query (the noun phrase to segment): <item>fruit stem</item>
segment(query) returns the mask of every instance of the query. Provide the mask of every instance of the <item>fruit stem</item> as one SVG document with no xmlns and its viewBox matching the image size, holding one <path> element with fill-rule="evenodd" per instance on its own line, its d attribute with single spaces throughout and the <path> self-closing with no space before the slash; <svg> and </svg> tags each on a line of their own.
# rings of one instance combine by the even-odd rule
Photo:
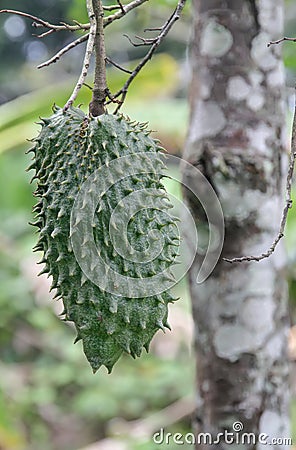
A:
<svg viewBox="0 0 296 450">
<path fill-rule="evenodd" d="M 92 93 L 92 98 L 91 102 L 89 106 L 89 111 L 92 116 L 97 116 L 101 115 L 105 113 L 105 108 L 104 106 L 107 94 L 106 71 L 105 61 L 106 57 L 105 53 L 104 30 L 103 24 L 104 14 L 102 0 L 92 0 L 94 14 L 96 19 L 96 29 L 94 49 L 95 49 L 95 68 L 94 85 Z"/>
</svg>

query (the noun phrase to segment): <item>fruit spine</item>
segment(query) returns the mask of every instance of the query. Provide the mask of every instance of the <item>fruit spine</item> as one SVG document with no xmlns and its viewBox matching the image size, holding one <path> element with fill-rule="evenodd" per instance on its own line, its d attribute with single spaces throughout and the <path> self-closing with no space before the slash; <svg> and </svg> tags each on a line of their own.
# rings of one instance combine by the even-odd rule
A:
<svg viewBox="0 0 296 450">
<path fill-rule="evenodd" d="M 159 153 L 159 143 L 150 137 L 143 124 L 137 124 L 121 116 L 105 114 L 96 118 L 86 116 L 80 109 L 72 108 L 66 111 L 55 107 L 53 116 L 42 120 L 42 129 L 32 148 L 34 159 L 29 169 L 35 169 L 34 178 L 37 182 L 36 196 L 40 198 L 34 209 L 36 220 L 35 224 L 39 229 L 39 240 L 34 249 L 43 252 L 41 263 L 45 264 L 43 271 L 53 278 L 51 289 L 56 289 L 55 297 L 63 300 L 65 320 L 73 321 L 77 331 L 76 342 L 82 339 L 84 352 L 95 373 L 102 364 L 106 366 L 108 373 L 124 351 L 135 357 L 140 355 L 143 347 L 148 351 L 150 342 L 157 330 L 170 327 L 167 322 L 168 304 L 176 299 L 167 291 L 139 298 L 122 295 L 118 286 L 118 294 L 100 287 L 102 280 L 97 284 L 91 281 L 81 268 L 74 254 L 70 233 L 71 213 L 75 200 L 85 181 L 98 169 L 123 156 L 131 156 L 130 161 L 143 152 L 155 155 L 150 172 L 116 179 L 107 191 L 98 195 L 98 205 L 92 218 L 93 239 L 101 257 L 114 271 L 131 280 L 144 279 L 165 271 L 174 263 L 179 243 L 179 234 L 174 220 L 168 214 L 169 202 L 161 182 L 162 174 L 159 169 L 162 163 Z M 123 258 L 112 245 L 109 229 L 112 212 L 117 205 L 130 194 L 136 192 L 145 192 L 147 189 L 155 204 L 161 200 L 162 208 L 140 210 L 131 217 L 126 229 L 128 242 L 136 251 L 140 252 L 149 248 L 148 230 L 158 230 L 162 237 L 162 249 L 155 259 L 139 263 Z M 87 235 L 82 250 L 87 258 Z"/>
</svg>

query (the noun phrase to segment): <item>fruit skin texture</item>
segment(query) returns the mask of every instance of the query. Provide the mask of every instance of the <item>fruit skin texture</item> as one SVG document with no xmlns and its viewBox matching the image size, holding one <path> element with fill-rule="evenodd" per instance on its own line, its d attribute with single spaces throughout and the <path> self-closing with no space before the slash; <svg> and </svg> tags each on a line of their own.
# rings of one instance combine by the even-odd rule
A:
<svg viewBox="0 0 296 450">
<path fill-rule="evenodd" d="M 82 339 L 84 352 L 95 373 L 104 364 L 110 373 L 115 363 L 124 351 L 133 357 L 140 356 L 143 347 L 148 351 L 151 339 L 159 329 L 170 328 L 167 322 L 168 304 L 176 299 L 167 291 L 160 294 L 141 298 L 132 298 L 121 296 L 119 287 L 119 295 L 107 292 L 92 282 L 82 271 L 74 255 L 70 235 L 70 223 L 72 207 L 82 185 L 89 176 L 100 167 L 119 157 L 138 153 L 151 152 L 158 153 L 161 149 L 157 141 L 153 140 L 142 124 L 136 124 L 121 116 L 105 114 L 97 118 L 89 118 L 80 109 L 72 108 L 65 112 L 59 108 L 55 108 L 54 113 L 49 119 L 42 119 L 42 128 L 38 137 L 34 139 L 34 146 L 30 151 L 34 152 L 33 163 L 29 169 L 35 169 L 34 178 L 37 182 L 36 196 L 40 198 L 34 209 L 36 220 L 35 224 L 39 229 L 39 239 L 34 251 L 43 251 L 43 257 L 40 263 L 46 263 L 41 273 L 48 273 L 52 278 L 52 289 L 56 289 L 55 298 L 61 298 L 64 305 L 64 320 L 74 321 L 77 332 L 76 342 Z M 137 212 L 127 226 L 127 236 L 130 243 L 136 250 L 143 251 L 148 245 L 147 234 L 149 230 L 157 229 L 161 232 L 163 239 L 163 247 L 160 254 L 152 261 L 141 264 L 125 259 L 115 251 L 109 238 L 109 224 L 112 211 L 120 201 L 130 193 L 142 189 L 156 189 L 160 197 L 167 199 L 161 179 L 164 175 L 152 168 L 151 173 L 140 174 L 120 180 L 104 193 L 93 217 L 93 238 L 102 257 L 117 273 L 134 278 L 146 278 L 163 271 L 172 265 L 176 256 L 179 243 L 179 235 L 177 226 L 167 212 L 168 205 L 161 210 L 152 208 Z"/>
</svg>

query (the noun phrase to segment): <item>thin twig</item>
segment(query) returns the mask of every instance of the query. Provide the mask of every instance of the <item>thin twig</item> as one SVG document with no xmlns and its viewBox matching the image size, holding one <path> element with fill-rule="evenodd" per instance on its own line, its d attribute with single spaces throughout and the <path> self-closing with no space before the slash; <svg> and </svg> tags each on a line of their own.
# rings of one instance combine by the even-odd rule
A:
<svg viewBox="0 0 296 450">
<path fill-rule="evenodd" d="M 267 47 L 270 47 L 271 45 L 275 45 L 283 42 L 286 41 L 296 42 L 296 38 L 295 38 L 284 37 L 280 39 L 275 41 L 270 41 L 267 45 Z"/>
<path fill-rule="evenodd" d="M 70 25 L 63 22 L 59 25 L 52 24 L 36 16 L 26 13 L 20 11 L 7 9 L 2 9 L 0 13 L 8 13 L 18 15 L 23 17 L 28 18 L 34 21 L 32 25 L 36 28 L 43 27 L 48 28 L 49 30 L 36 37 L 42 38 L 56 31 L 66 30 L 71 31 L 86 30 L 90 30 L 90 24 L 82 24 L 74 20 L 75 25 Z M 123 7 L 124 11 L 117 5 L 103 7 L 103 9 L 109 10 L 109 11 L 117 9 L 118 11 L 112 15 L 104 18 L 104 27 L 108 26 L 114 21 L 120 19 L 124 15 L 145 2 L 150 0 L 134 0 L 127 5 Z M 42 68 L 48 66 L 53 63 L 57 61 L 66 53 L 70 50 L 74 48 L 78 45 L 88 40 L 89 36 L 89 32 L 83 36 L 77 39 L 63 48 L 51 58 L 38 66 L 37 68 Z"/>
<path fill-rule="evenodd" d="M 95 68 L 94 85 L 92 93 L 92 98 L 91 102 L 89 106 L 89 111 L 91 115 L 96 117 L 104 114 L 105 110 L 104 103 L 105 105 L 107 87 L 106 78 L 105 50 L 104 35 L 104 24 L 103 26 L 104 14 L 102 4 L 102 0 L 92 0 L 94 14 L 95 14 L 96 29 L 95 34 L 95 41 L 94 45 L 95 53 Z"/>
<path fill-rule="evenodd" d="M 109 57 L 106 57 L 106 62 L 110 63 L 112 65 L 122 71 L 129 74 L 133 74 L 131 73 L 133 72 L 123 67 L 114 61 Z"/>
<path fill-rule="evenodd" d="M 108 87 L 106 91 L 107 96 L 112 102 L 113 103 L 121 104 L 120 100 L 114 98 L 114 97 Z"/>
<path fill-rule="evenodd" d="M 88 40 L 83 64 L 82 70 L 77 83 L 70 97 L 64 107 L 64 112 L 72 105 L 85 81 L 88 71 L 91 57 L 94 45 L 96 33 L 96 21 L 94 13 L 92 4 L 92 0 L 87 0 L 87 9 L 90 22 L 90 31 L 88 36 Z"/>
<path fill-rule="evenodd" d="M 90 30 L 89 33 L 85 34 L 63 48 L 51 58 L 38 66 L 38 68 L 46 67 L 56 62 L 67 52 L 83 42 L 88 40 L 82 70 L 77 83 L 71 95 L 64 108 L 65 111 L 72 105 L 85 81 L 87 75 L 95 40 L 96 26 L 96 21 L 93 12 L 93 8 L 90 9 L 91 0 L 87 0 L 87 4 L 90 23 L 84 24 L 74 21 L 75 25 L 70 25 L 61 21 L 59 25 L 52 24 L 40 18 L 27 13 L 10 9 L 0 10 L 0 13 L 9 13 L 19 15 L 33 20 L 33 26 L 37 28 L 42 27 L 49 29 L 38 37 L 43 37 L 56 31 L 65 30 L 73 31 L 82 30 Z M 176 20 L 178 20 L 187 0 L 179 0 L 176 8 L 171 16 L 161 28 L 151 28 L 146 31 L 160 31 L 159 35 L 155 38 L 145 39 L 139 36 L 135 37 L 141 41 L 141 44 L 133 44 L 136 45 L 151 45 L 151 47 L 146 55 L 133 71 L 125 69 L 113 61 L 109 59 L 109 62 L 121 70 L 131 75 L 124 85 L 122 89 L 113 96 L 108 90 L 105 82 L 104 99 L 108 96 L 111 102 L 118 103 L 118 106 L 115 112 L 118 112 L 125 99 L 129 87 L 131 83 L 141 70 L 152 57 L 157 48 L 160 44 L 171 28 Z M 116 0 L 119 6 L 113 5 L 101 8 L 102 12 L 100 21 L 102 29 L 117 20 L 121 18 L 126 14 L 149 0 L 134 0 L 124 6 L 120 0 Z M 103 9 L 111 11 L 117 9 L 115 13 L 103 18 Z M 94 87 L 93 92 L 94 98 L 97 99 L 98 91 Z M 101 82 L 101 91 L 100 96 L 102 97 L 102 79 Z M 101 70 L 96 74 L 105 72 Z M 103 61 L 105 66 L 105 55 Z M 102 31 L 101 36 L 104 36 Z M 102 105 L 102 98 L 100 101 Z"/>
<path fill-rule="evenodd" d="M 120 0 L 117 0 L 117 2 L 123 14 L 125 14 L 125 10 Z"/>
<path fill-rule="evenodd" d="M 120 109 L 126 97 L 129 86 L 142 69 L 152 57 L 154 53 L 170 30 L 176 21 L 179 19 L 186 2 L 186 0 L 179 0 L 177 5 L 174 11 L 162 27 L 161 26 L 161 31 L 157 37 L 151 40 L 149 44 L 151 47 L 144 58 L 141 61 L 132 72 L 130 76 L 122 88 L 117 93 L 113 95 L 113 98 L 117 98 L 120 97 L 120 102 L 115 111 L 116 114 Z"/>
<path fill-rule="evenodd" d="M 293 173 L 294 175 L 294 169 L 296 158 L 296 106 L 295 104 L 294 112 L 294 116 L 292 130 L 292 134 L 291 147 L 289 159 L 289 166 L 286 181 L 286 199 L 284 208 L 282 213 L 282 217 L 278 234 L 277 235 L 269 249 L 265 252 L 258 256 L 245 256 L 237 258 L 227 259 L 229 258 L 223 258 L 224 261 L 231 263 L 250 261 L 260 261 L 271 256 L 280 241 L 284 236 L 285 229 L 289 210 L 292 206 L 292 200 L 291 196 Z"/>
<path fill-rule="evenodd" d="M 107 26 L 114 21 L 119 19 L 123 17 L 126 14 L 135 8 L 150 0 L 135 0 L 124 6 L 124 13 L 121 9 L 112 15 L 109 16 L 104 19 L 104 26 Z"/>
<path fill-rule="evenodd" d="M 88 89 L 92 91 L 93 89 L 90 85 L 84 82 L 83 85 L 87 87 Z"/>
<path fill-rule="evenodd" d="M 89 29 L 89 23 L 87 24 L 82 24 L 78 21 L 74 19 L 72 19 L 72 22 L 77 25 L 81 27 L 81 26 L 86 27 L 83 29 Z M 60 23 L 64 24 L 66 23 L 62 22 Z"/>
<path fill-rule="evenodd" d="M 67 30 L 71 31 L 86 30 L 90 30 L 90 23 L 84 24 L 74 21 L 75 25 L 71 25 L 63 23 L 59 25 L 52 24 L 36 16 L 20 11 L 9 9 L 1 9 L 0 13 L 8 13 L 18 15 L 33 20 L 33 26 L 37 28 L 43 27 L 57 31 Z M 121 7 L 116 5 L 107 7 L 107 6 L 103 8 L 110 11 L 117 9 L 118 11 L 108 17 L 104 18 L 104 26 L 109 26 L 112 22 L 121 18 L 126 14 L 149 0 L 134 0 L 126 5 Z"/>
<path fill-rule="evenodd" d="M 154 44 L 157 38 L 150 38 L 146 39 L 141 37 L 137 35 L 135 35 L 135 38 L 141 41 L 140 43 L 137 43 L 131 40 L 131 39 L 127 34 L 123 34 L 123 36 L 127 38 L 131 44 L 135 47 L 151 45 Z"/>
<path fill-rule="evenodd" d="M 56 53 L 53 57 L 37 66 L 38 69 L 48 66 L 56 62 L 66 53 L 81 43 L 85 42 L 88 39 L 89 35 L 89 34 L 82 36 L 69 44 L 61 49 L 58 53 Z"/>
<path fill-rule="evenodd" d="M 70 30 L 68 31 L 86 30 L 90 28 L 89 24 L 81 24 L 71 25 L 63 23 L 64 24 L 58 25 L 52 24 L 36 16 L 23 12 L 15 10 L 5 9 L 1 10 L 0 9 L 0 14 L 3 13 L 7 13 L 21 16 L 33 20 L 33 24 L 31 25 L 36 28 L 40 27 L 44 27 L 55 31 Z"/>
<path fill-rule="evenodd" d="M 33 36 L 39 38 L 37 39 L 41 39 L 55 32 L 55 30 L 51 29 L 39 35 L 36 34 L 32 34 Z"/>
<path fill-rule="evenodd" d="M 150 28 L 146 28 L 145 27 L 144 32 L 153 31 L 161 31 L 162 29 L 162 27 L 154 27 Z"/>
</svg>

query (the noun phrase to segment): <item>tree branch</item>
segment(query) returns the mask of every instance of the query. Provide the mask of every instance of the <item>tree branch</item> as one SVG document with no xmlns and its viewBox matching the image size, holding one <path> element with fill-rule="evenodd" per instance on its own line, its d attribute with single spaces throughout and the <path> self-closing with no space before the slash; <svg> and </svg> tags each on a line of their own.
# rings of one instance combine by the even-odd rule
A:
<svg viewBox="0 0 296 450">
<path fill-rule="evenodd" d="M 55 30 L 53 29 L 51 29 L 47 31 L 42 33 L 43 34 L 38 35 L 36 34 L 32 34 L 32 36 L 37 37 L 39 39 L 43 38 L 55 32 Z"/>
<path fill-rule="evenodd" d="M 267 45 L 269 48 L 271 45 L 275 45 L 281 43 L 285 41 L 296 42 L 296 38 L 294 38 L 284 37 L 280 39 L 275 41 L 270 41 Z"/>
<path fill-rule="evenodd" d="M 103 9 L 107 11 L 111 11 L 120 9 L 120 7 L 117 3 L 117 5 L 103 6 Z"/>
<path fill-rule="evenodd" d="M 82 36 L 64 47 L 51 58 L 48 60 L 42 63 L 37 66 L 38 69 L 48 66 L 56 62 L 66 53 L 81 43 L 85 42 L 88 38 L 89 34 Z"/>
<path fill-rule="evenodd" d="M 63 55 L 83 42 L 87 41 L 87 45 L 82 70 L 77 83 L 71 95 L 64 108 L 65 111 L 72 105 L 85 81 L 89 68 L 91 55 L 94 47 L 96 51 L 96 59 L 95 82 L 93 92 L 93 98 L 90 107 L 90 111 L 94 116 L 100 115 L 107 95 L 110 99 L 109 103 L 113 102 L 119 104 L 114 113 L 118 112 L 126 97 L 129 86 L 141 70 L 152 57 L 154 53 L 175 22 L 179 19 L 181 13 L 187 0 L 179 0 L 175 10 L 162 27 L 147 29 L 149 31 L 160 31 L 157 37 L 146 39 L 136 35 L 136 37 L 142 43 L 134 43 L 128 38 L 134 46 L 147 45 L 151 46 L 146 55 L 133 71 L 125 69 L 113 61 L 108 59 L 109 62 L 119 69 L 131 75 L 122 88 L 114 96 L 107 88 L 106 82 L 105 63 L 106 59 L 105 54 L 103 29 L 126 14 L 149 0 L 134 0 L 124 6 L 120 0 L 116 0 L 118 4 L 105 7 L 101 5 L 101 0 L 97 0 L 100 6 L 100 12 L 96 20 L 94 9 L 95 3 L 91 4 L 93 0 L 87 0 L 87 6 L 90 23 L 84 24 L 74 21 L 75 25 L 70 25 L 61 21 L 59 25 L 52 24 L 36 16 L 19 11 L 7 9 L 0 10 L 0 13 L 9 13 L 28 18 L 33 20 L 33 26 L 37 28 L 42 27 L 49 29 L 37 37 L 44 37 L 56 31 L 66 30 L 71 31 L 86 30 L 90 30 L 88 33 L 80 37 L 64 47 L 48 60 L 38 65 L 39 69 L 50 65 L 58 61 Z M 109 11 L 118 10 L 104 19 L 103 14 L 104 9 Z M 98 45 L 95 45 L 96 37 L 97 36 Z M 98 28 L 95 23 L 99 24 Z"/>
<path fill-rule="evenodd" d="M 90 30 L 90 23 L 84 24 L 74 21 L 75 25 L 70 25 L 66 23 L 62 22 L 57 25 L 51 23 L 31 14 L 16 10 L 8 9 L 1 9 L 0 14 L 5 13 L 17 15 L 26 18 L 33 20 L 32 26 L 36 28 L 42 27 L 47 28 L 53 32 L 59 31 L 63 31 L 67 30 L 72 32 L 80 30 Z M 117 12 L 104 18 L 104 26 L 109 26 L 112 22 L 121 18 L 126 14 L 149 0 L 133 0 L 128 4 L 124 6 L 119 1 L 118 5 L 104 6 L 103 9 L 111 11 L 117 9 Z"/>
<path fill-rule="evenodd" d="M 2 9 L 0 13 L 8 13 L 31 19 L 35 28 L 43 27 L 48 28 L 48 31 L 36 36 L 42 38 L 57 31 L 70 31 L 72 32 L 82 30 L 90 30 L 90 23 L 86 24 L 81 24 L 74 20 L 75 25 L 70 25 L 63 22 L 59 25 L 52 24 L 36 16 L 20 11 L 8 9 Z M 103 19 L 103 26 L 105 27 L 109 25 L 114 21 L 119 19 L 132 10 L 145 2 L 150 0 L 134 0 L 124 7 L 120 2 L 118 5 L 104 6 L 103 9 L 111 11 L 117 9 L 117 12 Z M 37 68 L 42 68 L 56 62 L 66 53 L 73 48 L 89 39 L 89 32 L 83 36 L 77 39 L 63 48 L 55 55 L 51 58 L 38 66 Z"/>
<path fill-rule="evenodd" d="M 117 0 L 117 2 L 123 14 L 125 14 L 126 13 L 123 6 L 121 2 L 121 0 Z"/>
<path fill-rule="evenodd" d="M 94 85 L 92 93 L 92 100 L 89 106 L 89 111 L 92 116 L 97 116 L 101 115 L 106 111 L 104 106 L 107 93 L 106 74 L 105 60 L 106 58 L 105 54 L 104 31 L 104 27 L 103 23 L 104 19 L 104 14 L 102 4 L 102 0 L 92 0 L 93 9 L 95 17 L 96 27 L 94 49 L 95 47 L 95 70 Z"/>
<path fill-rule="evenodd" d="M 132 72 L 130 76 L 122 88 L 117 93 L 113 95 L 113 99 L 120 97 L 120 102 L 115 111 L 116 114 L 120 109 L 126 97 L 129 86 L 142 69 L 152 57 L 156 50 L 159 46 L 174 24 L 180 17 L 182 11 L 186 3 L 186 0 L 179 0 L 177 5 L 174 11 L 165 23 L 160 29 L 161 30 L 157 37 L 153 39 L 147 39 L 139 38 L 147 42 L 140 45 L 151 45 L 151 47 L 145 56 Z M 110 103 L 114 100 L 112 100 L 108 103 Z"/>
<path fill-rule="evenodd" d="M 134 0 L 129 3 L 130 4 L 123 6 L 122 4 L 122 9 L 121 9 L 112 15 L 109 16 L 104 19 L 104 26 L 107 26 L 115 20 L 117 20 L 121 18 L 126 14 L 135 8 L 150 0 Z"/>
<path fill-rule="evenodd" d="M 82 70 L 77 83 L 69 99 L 64 107 L 64 112 L 72 105 L 85 81 L 88 71 L 91 57 L 93 50 L 95 40 L 96 32 L 96 20 L 95 15 L 93 9 L 92 0 L 87 0 L 87 9 L 90 22 L 90 31 L 88 35 L 88 40 L 84 60 Z"/>
<path fill-rule="evenodd" d="M 90 26 L 89 24 L 82 24 L 78 23 L 75 25 L 70 25 L 65 23 L 58 25 L 52 24 L 36 16 L 23 12 L 15 10 L 5 9 L 1 10 L 0 9 L 0 14 L 3 13 L 7 13 L 21 16 L 33 20 L 33 22 L 32 26 L 36 28 L 43 27 L 50 29 L 52 32 L 66 30 L 72 31 L 83 30 L 87 30 L 91 27 Z"/>
<path fill-rule="evenodd" d="M 137 35 L 134 37 L 142 42 L 138 43 L 137 43 L 131 40 L 131 38 L 126 34 L 122 35 L 127 38 L 131 44 L 135 47 L 151 45 L 155 44 L 156 38 L 150 38 L 146 39 L 141 37 Z"/>
<path fill-rule="evenodd" d="M 131 71 L 127 69 L 126 69 L 114 61 L 109 57 L 106 57 L 106 62 L 110 63 L 112 65 L 122 71 L 129 74 L 132 74 L 132 71 Z"/>
<path fill-rule="evenodd" d="M 287 221 L 288 214 L 289 210 L 292 206 L 292 200 L 291 196 L 293 173 L 294 175 L 294 169 L 296 158 L 296 105 L 295 103 L 292 131 L 291 147 L 289 159 L 289 165 L 288 172 L 286 180 L 286 199 L 285 204 L 282 215 L 279 231 L 277 235 L 269 249 L 265 252 L 260 255 L 256 256 L 245 256 L 231 259 L 223 258 L 223 260 L 230 263 L 243 262 L 257 261 L 258 262 L 272 255 L 281 239 L 284 237 L 284 233 Z"/>
</svg>

